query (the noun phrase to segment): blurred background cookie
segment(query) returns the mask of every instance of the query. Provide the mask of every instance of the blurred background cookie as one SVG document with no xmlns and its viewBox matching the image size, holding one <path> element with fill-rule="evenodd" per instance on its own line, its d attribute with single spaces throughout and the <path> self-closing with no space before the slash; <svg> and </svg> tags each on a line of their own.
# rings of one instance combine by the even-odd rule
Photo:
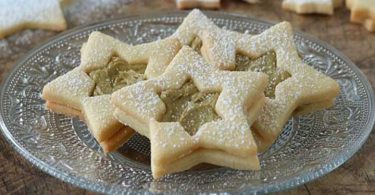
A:
<svg viewBox="0 0 375 195">
<path fill-rule="evenodd" d="M 356 23 L 362 24 L 369 31 L 374 32 L 375 30 L 375 1 L 373 0 L 346 0 L 346 5 L 351 11 L 350 21 Z"/>
<path fill-rule="evenodd" d="M 61 31 L 66 29 L 67 25 L 62 11 L 58 0 L 45 0 L 41 1 L 37 0 L 0 0 L 0 38 L 2 38 L 13 33 L 26 28 L 39 29 L 44 29 L 56 31 Z"/>
<path fill-rule="evenodd" d="M 197 8 L 212 9 L 216 9 L 220 8 L 220 0 L 176 0 L 177 8 L 180 9 L 186 9 Z"/>
<path fill-rule="evenodd" d="M 334 13 L 334 9 L 342 4 L 342 0 L 284 0 L 282 4 L 282 8 L 286 10 L 293 11 L 299 14 L 314 14 L 312 13 L 323 14 L 331 15 Z"/>
</svg>

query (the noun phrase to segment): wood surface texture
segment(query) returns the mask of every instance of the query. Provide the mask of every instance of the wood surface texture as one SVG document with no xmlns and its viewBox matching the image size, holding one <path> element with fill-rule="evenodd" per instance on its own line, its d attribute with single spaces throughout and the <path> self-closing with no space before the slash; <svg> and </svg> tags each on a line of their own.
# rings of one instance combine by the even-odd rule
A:
<svg viewBox="0 0 375 195">
<path fill-rule="evenodd" d="M 250 5 L 238 0 L 227 0 L 222 2 L 222 11 L 245 15 L 272 22 L 278 22 L 286 20 L 291 22 L 294 28 L 314 36 L 330 44 L 348 56 L 366 75 L 374 88 L 375 84 L 375 33 L 369 33 L 362 26 L 350 23 L 349 18 L 350 12 L 343 6 L 337 9 L 333 16 L 311 15 L 303 16 L 281 10 L 281 0 L 261 0 L 260 4 Z M 277 193 L 280 194 L 375 194 L 375 133 L 374 130 L 360 151 L 342 166 L 328 174 L 316 180 L 287 191 Z M 6 140 L 0 135 L 0 194 L 96 194 L 58 180 L 46 174 L 35 167 L 14 150 Z M 154 0 L 135 0 L 121 3 L 106 9 L 106 15 L 93 18 L 91 22 L 134 14 L 145 14 L 156 11 L 167 11 L 176 10 L 175 1 L 171 0 L 166 1 Z M 13 51 L 11 58 L 0 57 L 0 82 L 5 79 L 16 60 L 21 58 L 35 46 L 57 34 L 51 31 L 44 37 L 29 41 L 26 46 Z M 69 27 L 70 28 L 80 25 L 75 18 L 70 16 L 69 1 L 64 10 Z M 5 41 L 15 41 L 14 35 Z M 116 11 L 107 11 L 112 9 Z"/>
</svg>

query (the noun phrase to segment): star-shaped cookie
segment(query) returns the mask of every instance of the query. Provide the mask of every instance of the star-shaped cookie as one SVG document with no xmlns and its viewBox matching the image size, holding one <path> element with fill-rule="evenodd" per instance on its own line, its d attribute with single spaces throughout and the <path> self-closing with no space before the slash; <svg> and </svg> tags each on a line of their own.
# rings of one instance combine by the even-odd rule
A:
<svg viewBox="0 0 375 195">
<path fill-rule="evenodd" d="M 342 4 L 342 0 L 284 0 L 282 4 L 282 9 L 293 11 L 299 14 L 309 14 L 313 13 L 324 14 L 332 15 L 334 13 L 334 9 Z"/>
<path fill-rule="evenodd" d="M 119 90 L 112 94 L 112 101 L 116 108 L 114 114 L 119 121 L 130 126 L 141 134 L 147 136 L 151 142 L 151 164 L 153 176 L 158 178 L 166 174 L 186 170 L 197 164 L 205 162 L 228 167 L 247 170 L 259 169 L 259 162 L 257 156 L 257 148 L 249 126 L 255 119 L 263 104 L 264 96 L 263 91 L 267 82 L 267 77 L 264 73 L 246 72 L 237 72 L 223 71 L 203 60 L 201 56 L 188 46 L 184 46 L 179 52 L 168 67 L 164 74 L 159 77 L 137 83 Z M 163 122 L 163 117 L 168 113 L 169 103 L 162 101 L 164 92 L 179 90 L 189 81 L 195 85 L 199 92 L 206 94 L 197 102 L 202 102 L 209 93 L 218 93 L 219 95 L 213 108 L 218 116 L 216 119 L 203 123 L 193 135 L 186 132 L 188 126 L 184 126 L 183 122 L 175 122 L 175 120 Z M 201 110 L 196 119 L 191 118 L 187 124 L 194 125 L 194 121 L 208 116 L 207 112 Z M 172 103 L 179 100 L 172 94 Z M 189 107 L 194 103 L 190 102 L 185 106 Z M 179 106 L 173 109 L 180 109 Z"/>
<path fill-rule="evenodd" d="M 268 53 L 275 52 L 275 64 L 273 68 L 278 72 L 285 72 L 285 76 L 270 78 L 270 85 L 274 92 L 274 97 L 267 97 L 264 109 L 259 118 L 254 124 L 254 129 L 259 136 L 256 138 L 261 152 L 270 146 L 281 132 L 286 121 L 294 114 L 304 114 L 332 106 L 336 97 L 339 92 L 339 87 L 335 81 L 304 64 L 299 57 L 294 45 L 292 29 L 289 23 L 285 22 L 276 25 L 258 35 L 253 35 L 243 34 L 222 29 L 219 28 L 202 13 L 198 10 L 193 10 L 184 20 L 173 36 L 179 39 L 182 44 L 195 47 L 197 45 L 201 47 L 196 48 L 207 61 L 221 69 L 234 70 L 238 68 L 237 60 L 238 54 L 255 60 L 258 58 L 262 61 L 262 56 Z M 254 70 L 259 71 L 263 71 L 269 69 L 261 64 Z M 197 36 L 200 40 L 201 44 L 195 44 Z M 289 89 L 285 86 L 294 87 Z M 268 75 L 272 76 L 272 71 Z M 292 92 L 287 93 L 288 89 Z"/>
<path fill-rule="evenodd" d="M 375 1 L 371 0 L 346 0 L 346 4 L 347 6 L 351 11 L 351 21 L 355 23 L 363 24 L 367 30 L 371 32 L 375 32 Z"/>
<path fill-rule="evenodd" d="M 110 94 L 120 88 L 124 86 L 130 85 L 144 79 L 151 78 L 159 75 L 163 72 L 180 48 L 180 44 L 177 39 L 169 38 L 154 42 L 131 46 L 99 32 L 93 32 L 81 50 L 81 62 L 80 66 L 50 82 L 43 88 L 43 97 L 46 101 L 47 108 L 55 112 L 73 116 L 78 116 L 86 122 L 94 136 L 101 145 L 105 152 L 113 151 L 128 139 L 134 132 L 134 131 L 118 122 L 113 116 L 113 108 L 110 102 Z"/>
<path fill-rule="evenodd" d="M 27 28 L 36 28 L 59 31 L 66 29 L 66 23 L 58 0 L 42 0 L 44 1 L 36 0 L 0 0 L 0 39 L 15 32 Z"/>
<path fill-rule="evenodd" d="M 260 58 L 271 51 L 275 53 L 275 63 L 276 73 L 284 72 L 287 76 L 277 82 L 276 86 L 272 89 L 273 95 L 267 95 L 264 108 L 251 128 L 256 132 L 256 138 L 260 152 L 263 151 L 270 146 L 281 132 L 284 125 L 293 113 L 304 113 L 314 111 L 331 106 L 339 93 L 339 87 L 336 81 L 312 68 L 304 63 L 299 56 L 294 44 L 291 24 L 284 22 L 276 25 L 258 35 L 241 40 L 243 44 L 241 48 L 242 54 L 254 59 Z M 274 73 L 267 73 L 267 60 L 265 63 L 261 63 L 255 71 L 266 72 L 270 77 L 270 83 L 275 82 L 278 77 L 275 77 Z"/>
<path fill-rule="evenodd" d="M 184 9 L 199 8 L 212 9 L 216 9 L 220 8 L 220 0 L 176 0 L 177 8 L 180 9 Z"/>
</svg>

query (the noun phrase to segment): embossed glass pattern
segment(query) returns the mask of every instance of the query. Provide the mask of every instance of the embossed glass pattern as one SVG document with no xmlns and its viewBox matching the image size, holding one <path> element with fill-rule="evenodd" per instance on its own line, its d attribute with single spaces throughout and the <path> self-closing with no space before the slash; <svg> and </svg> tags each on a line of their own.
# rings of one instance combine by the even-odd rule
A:
<svg viewBox="0 0 375 195">
<path fill-rule="evenodd" d="M 79 51 L 81 46 L 87 39 L 90 32 L 98 30 L 132 44 L 138 44 L 166 37 L 173 33 L 183 19 L 185 12 L 174 13 L 119 19 L 81 28 L 66 32 L 40 47 L 30 52 L 23 60 L 19 61 L 3 85 L 1 95 L 1 119 L 0 124 L 4 135 L 21 154 L 42 170 L 65 181 L 90 190 L 107 193 L 148 192 L 268 192 L 291 188 L 326 174 L 343 163 L 359 149 L 369 135 L 374 123 L 374 94 L 367 80 L 351 61 L 333 48 L 309 36 L 296 32 L 295 39 L 300 54 L 306 63 L 337 80 L 342 90 L 333 108 L 298 117 L 292 118 L 285 127 L 282 133 L 271 149 L 260 155 L 262 171 L 242 171 L 203 165 L 189 171 L 171 175 L 157 181 L 152 179 L 149 163 L 149 140 L 137 134 L 124 146 L 119 151 L 106 156 L 101 152 L 99 146 L 81 121 L 46 111 L 41 96 L 41 90 L 45 84 L 79 65 L 80 61 Z M 271 24 L 248 18 L 211 12 L 206 12 L 218 26 L 237 31 L 248 33 L 259 33 L 268 28 Z"/>
</svg>

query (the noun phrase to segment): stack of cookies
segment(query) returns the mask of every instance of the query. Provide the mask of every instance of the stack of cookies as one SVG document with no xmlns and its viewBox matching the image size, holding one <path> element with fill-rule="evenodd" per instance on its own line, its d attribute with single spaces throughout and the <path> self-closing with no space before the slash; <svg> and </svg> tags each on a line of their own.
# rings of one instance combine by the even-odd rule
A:
<svg viewBox="0 0 375 195">
<path fill-rule="evenodd" d="M 278 24 L 258 35 L 243 34 L 219 28 L 202 13 L 198 10 L 192 10 L 174 34 L 164 40 L 132 46 L 99 32 L 93 32 L 81 50 L 81 63 L 78 67 L 47 84 L 43 90 L 43 97 L 46 101 L 47 108 L 58 113 L 79 117 L 86 122 L 91 132 L 106 153 L 117 149 L 136 133 L 146 136 L 151 141 L 151 167 L 154 178 L 159 178 L 167 174 L 184 171 L 200 163 L 206 163 L 243 170 L 254 170 L 261 169 L 257 155 L 271 146 L 281 132 L 285 123 L 294 115 L 309 113 L 332 106 L 339 91 L 338 85 L 335 81 L 302 62 L 295 48 L 291 26 L 286 21 Z"/>
</svg>

